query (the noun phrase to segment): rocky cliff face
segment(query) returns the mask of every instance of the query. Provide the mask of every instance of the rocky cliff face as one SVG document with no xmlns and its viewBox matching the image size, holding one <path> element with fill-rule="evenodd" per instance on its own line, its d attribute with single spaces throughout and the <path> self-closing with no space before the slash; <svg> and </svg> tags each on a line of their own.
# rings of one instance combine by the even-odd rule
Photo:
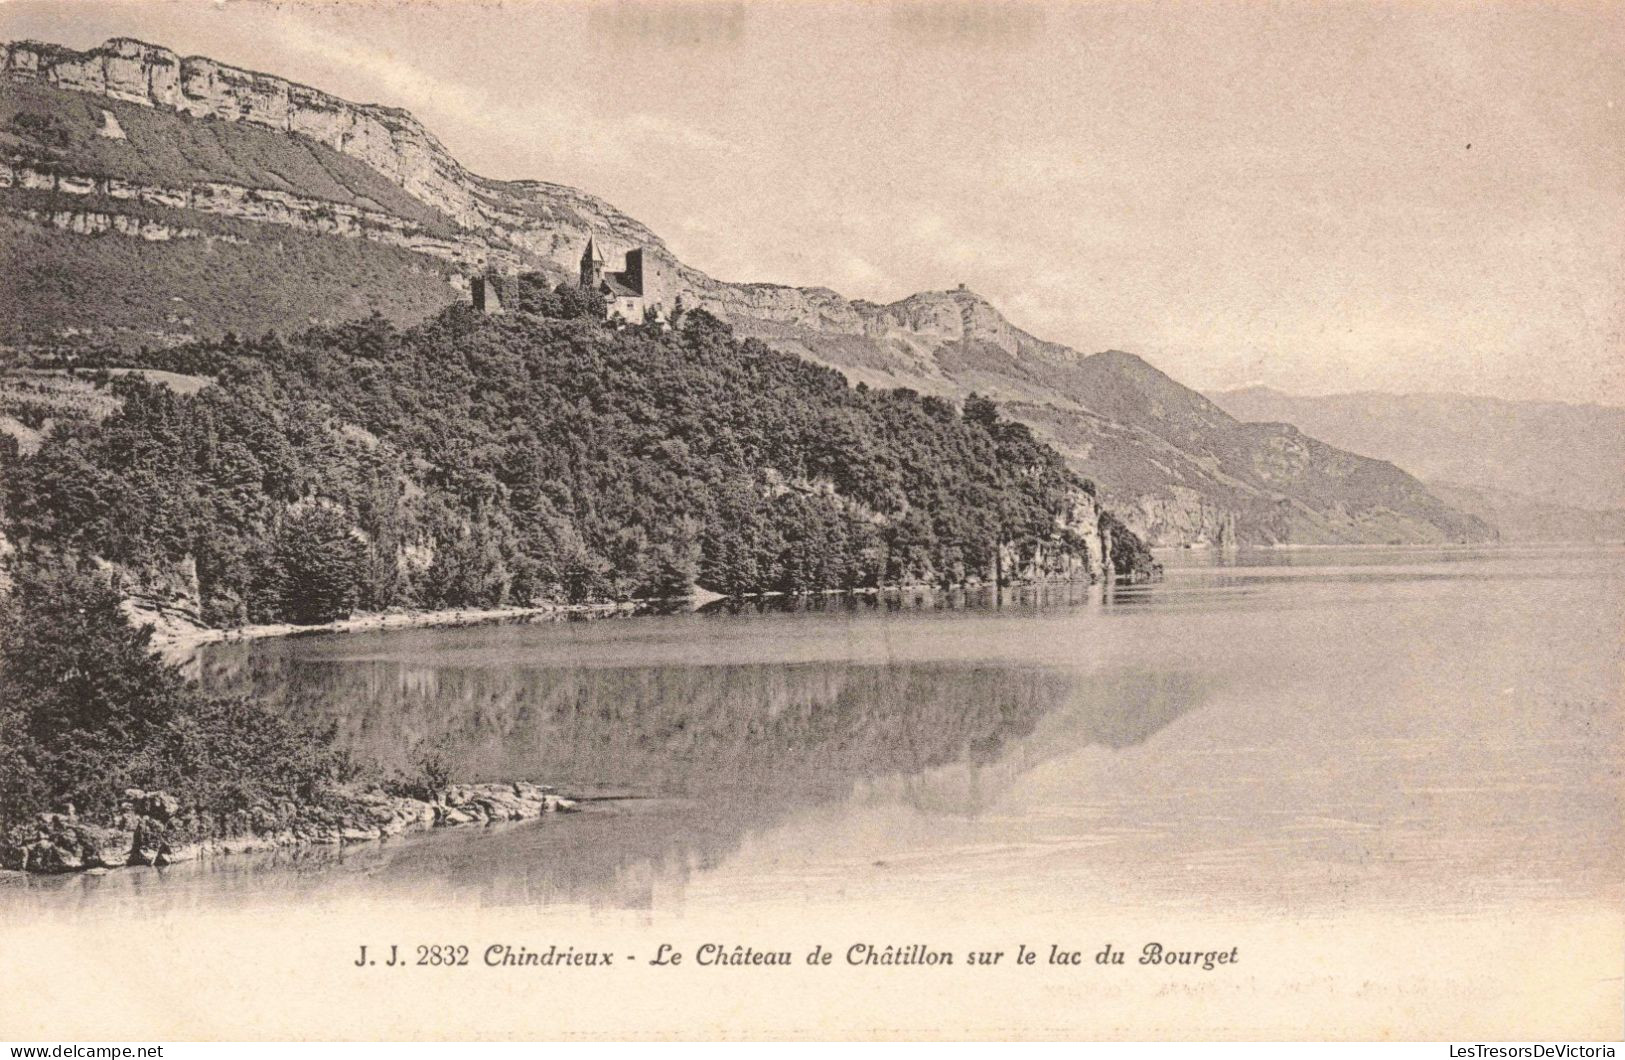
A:
<svg viewBox="0 0 1625 1060">
<path fill-rule="evenodd" d="M 594 234 L 611 254 L 642 245 L 680 267 L 655 234 L 599 199 L 571 188 L 536 181 L 498 182 L 472 175 L 409 113 L 394 108 L 352 103 L 282 78 L 228 66 L 203 57 L 184 57 L 159 46 L 121 37 L 84 53 L 32 40 L 5 44 L 1 72 L 8 81 L 96 95 L 113 102 L 297 135 L 360 162 L 452 222 L 461 232 L 448 246 L 420 239 L 413 247 L 475 268 L 488 264 L 512 270 L 547 262 L 572 273 L 586 235 Z M 274 223 L 301 224 L 325 204 L 290 195 L 285 203 L 265 200 L 268 189 L 215 184 L 205 191 L 217 213 Z M 335 233 L 411 243 L 409 222 L 380 213 L 338 212 L 325 221 Z M 73 188 L 95 183 L 101 173 L 67 171 L 56 174 Z M 148 193 L 181 205 L 194 188 L 151 188 Z M 118 126 L 118 111 L 106 112 Z"/>
<path fill-rule="evenodd" d="M 350 103 L 308 87 L 274 77 L 226 66 L 202 57 L 180 57 L 168 49 L 129 39 L 112 39 L 94 51 L 78 52 L 30 40 L 6 45 L 4 56 L 4 74 L 15 80 L 33 80 L 59 88 L 90 93 L 143 106 L 169 109 L 195 117 L 254 124 L 308 137 L 361 160 L 467 226 L 479 222 L 478 206 L 465 174 L 434 137 L 405 111 Z"/>
<path fill-rule="evenodd" d="M 202 57 L 182 57 L 165 48 L 130 39 L 115 39 L 84 53 L 27 40 L 5 46 L 4 73 L 13 80 L 28 80 L 143 106 L 170 110 L 194 117 L 246 123 L 304 136 L 358 159 L 467 228 L 487 222 L 490 203 L 481 199 L 477 183 L 445 150 L 441 144 L 408 113 L 391 108 L 355 104 L 280 78 L 230 67 Z"/>
<path fill-rule="evenodd" d="M 143 272 L 150 299 L 101 305 L 103 326 L 125 336 L 178 338 L 175 310 L 148 322 L 157 303 L 259 306 L 258 315 L 229 325 L 239 331 L 306 324 L 299 296 L 267 300 L 259 288 L 287 277 L 290 256 L 277 231 L 380 248 L 433 266 L 445 283 L 431 283 L 397 258 L 355 273 L 356 254 L 323 258 L 302 250 L 297 266 L 315 291 L 350 291 L 350 305 L 390 302 L 400 317 L 401 290 L 439 292 L 418 308 L 426 316 L 454 297 L 470 273 L 488 267 L 571 276 L 589 234 L 613 262 L 627 249 L 643 247 L 689 306 L 704 306 L 750 336 L 835 367 L 853 380 L 959 398 L 973 391 L 993 397 L 1063 451 L 1131 528 L 1158 544 L 1479 540 L 1490 528 L 1450 509 L 1397 469 L 1272 429 L 1245 425 L 1127 353 L 1087 356 L 1023 332 L 972 291 L 923 292 L 887 306 L 845 299 L 831 289 L 721 283 L 678 261 L 650 229 L 589 194 L 543 181 L 499 182 L 470 173 L 411 115 L 395 108 L 351 103 L 307 86 L 125 38 L 83 52 L 27 41 L 4 45 L 0 79 L 0 222 L 20 225 L 37 260 L 22 260 L 9 280 L 31 336 L 55 310 L 38 290 L 84 270 L 85 250 L 99 235 L 165 249 L 164 267 Z M 102 253 L 101 271 L 86 275 L 54 322 L 59 334 L 88 329 L 83 296 L 131 256 Z M 196 254 L 177 263 L 177 248 L 207 249 L 232 240 L 233 270 Z M 76 243 L 51 242 L 29 233 L 44 229 Z M 20 332 L 0 308 L 0 331 Z"/>
<path fill-rule="evenodd" d="M 57 172 L 22 162 L 0 163 L 0 189 L 14 188 L 92 202 L 108 202 L 105 210 L 71 209 L 43 210 L 22 205 L 7 206 L 7 212 L 87 235 L 110 231 L 152 240 L 201 236 L 199 229 L 119 213 L 120 206 L 145 206 L 193 212 L 347 238 L 365 238 L 442 259 L 472 272 L 491 267 L 515 272 L 535 265 L 528 255 L 478 236 L 458 234 L 440 238 L 419 225 L 381 211 L 363 210 L 347 204 L 290 194 L 282 191 L 217 182 L 202 182 L 185 186 L 152 185 L 91 174 Z"/>
<path fill-rule="evenodd" d="M 1049 543 L 1039 542 L 1025 551 L 1009 544 L 1000 544 L 997 570 L 989 572 L 990 580 L 1003 584 L 1040 581 L 1050 579 L 1103 581 L 1121 573 L 1131 577 L 1150 575 L 1150 571 L 1119 571 L 1114 568 L 1109 534 L 1103 533 L 1103 510 L 1092 495 L 1080 491 L 1072 493 L 1070 509 L 1056 519 L 1056 540 Z M 1062 534 L 1082 541 L 1084 552 L 1081 556 L 1062 543 Z"/>
<path fill-rule="evenodd" d="M 1131 501 L 1132 507 L 1121 515 L 1143 538 L 1156 544 L 1206 546 L 1225 548 L 1239 545 L 1235 513 L 1211 504 L 1198 491 L 1184 486 L 1174 485 L 1163 491 L 1142 493 Z"/>
</svg>

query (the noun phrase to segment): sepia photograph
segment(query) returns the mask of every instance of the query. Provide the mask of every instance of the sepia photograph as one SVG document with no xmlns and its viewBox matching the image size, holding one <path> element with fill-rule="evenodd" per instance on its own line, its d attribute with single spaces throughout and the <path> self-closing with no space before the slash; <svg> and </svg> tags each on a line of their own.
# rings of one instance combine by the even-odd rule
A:
<svg viewBox="0 0 1625 1060">
<path fill-rule="evenodd" d="M 0 23 L 0 1036 L 12 1057 L 165 1057 L 163 1043 L 612 1041 L 1383 1042 L 1450 1056 L 1613 1056 L 1625 1029 L 1625 8 L 1595 0 L 3 0 Z"/>
</svg>

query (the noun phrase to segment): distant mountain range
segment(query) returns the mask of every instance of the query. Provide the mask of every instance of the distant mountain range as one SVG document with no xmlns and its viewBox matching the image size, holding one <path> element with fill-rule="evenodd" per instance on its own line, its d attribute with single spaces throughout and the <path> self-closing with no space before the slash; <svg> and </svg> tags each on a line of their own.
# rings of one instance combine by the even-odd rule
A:
<svg viewBox="0 0 1625 1060">
<path fill-rule="evenodd" d="M 1601 405 L 1509 400 L 1453 394 L 1408 394 L 1358 393 L 1311 397 L 1286 394 L 1264 386 L 1208 394 L 1219 407 L 1243 421 L 1287 422 L 1334 445 L 1392 462 L 1421 479 L 1442 499 L 1497 526 L 1507 540 L 1625 540 L 1625 408 Z"/>
<path fill-rule="evenodd" d="M 1455 508 L 1400 468 L 1331 445 L 1292 425 L 1248 423 L 1128 353 L 1083 354 L 1014 328 L 988 301 L 965 289 L 918 294 L 888 305 L 849 300 L 830 290 L 718 281 L 679 261 L 651 230 L 588 193 L 537 181 L 500 182 L 471 174 L 405 110 L 347 102 L 310 87 L 121 38 L 84 52 L 31 41 L 4 46 L 0 101 L 0 342 L 17 348 L 73 341 L 164 344 L 205 336 L 283 331 L 379 312 L 400 324 L 418 320 L 467 295 L 469 277 L 486 268 L 570 278 L 589 235 L 612 262 L 636 246 L 690 305 L 709 308 L 740 332 L 837 368 L 858 383 L 905 387 L 958 400 L 974 391 L 993 397 L 1064 453 L 1130 527 L 1154 544 L 1457 542 L 1492 539 L 1491 524 Z"/>
</svg>

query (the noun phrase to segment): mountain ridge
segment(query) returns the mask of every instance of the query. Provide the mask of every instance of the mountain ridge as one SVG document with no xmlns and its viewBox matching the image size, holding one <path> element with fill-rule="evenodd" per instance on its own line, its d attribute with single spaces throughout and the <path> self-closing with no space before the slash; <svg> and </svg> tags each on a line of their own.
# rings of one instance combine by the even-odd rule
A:
<svg viewBox="0 0 1625 1060">
<path fill-rule="evenodd" d="M 1625 439 L 1625 408 L 1600 404 L 1491 397 L 1444 392 L 1393 394 L 1371 391 L 1313 396 L 1296 395 L 1270 388 L 1248 387 L 1208 395 L 1221 407 L 1243 420 L 1287 421 L 1336 445 L 1395 463 L 1424 481 L 1449 489 L 1468 489 L 1496 495 L 1494 507 L 1540 505 L 1598 515 L 1625 512 L 1625 469 L 1618 457 Z M 1533 512 L 1517 514 L 1516 521 L 1529 526 Z M 1544 540 L 1554 528 L 1548 524 L 1540 532 Z"/>
<path fill-rule="evenodd" d="M 547 181 L 500 181 L 470 173 L 408 110 L 354 103 L 281 77 L 241 69 L 124 37 L 86 51 L 28 41 L 5 44 L 0 125 L 0 220 L 13 235 L 11 319 L 0 319 L 0 341 L 51 343 L 78 332 L 131 344 L 339 321 L 369 307 L 406 324 L 464 296 L 470 274 L 489 268 L 571 278 L 579 249 L 591 235 L 610 258 L 641 246 L 673 277 L 675 293 L 729 321 L 737 331 L 842 371 L 850 380 L 961 400 L 973 392 L 992 396 L 1058 447 L 1140 534 L 1157 545 L 1485 540 L 1492 528 L 1446 506 L 1406 473 L 1293 433 L 1244 424 L 1131 353 L 1083 354 L 1013 326 L 988 300 L 965 288 L 920 292 L 887 304 L 847 299 L 829 288 L 722 282 L 680 262 L 652 230 L 596 196 Z M 86 286 L 112 286 L 132 262 L 146 274 L 144 289 L 88 299 L 78 296 Z"/>
<path fill-rule="evenodd" d="M 1448 399 L 1497 405 L 1525 405 L 1604 410 L 1625 410 L 1625 405 L 1594 401 L 1574 401 L 1551 398 L 1507 398 L 1493 395 L 1444 390 L 1419 390 L 1387 391 L 1370 388 L 1314 394 L 1304 394 L 1260 383 L 1253 383 L 1240 386 L 1198 391 L 1218 403 L 1216 398 L 1256 396 L 1310 401 L 1352 398 L 1382 398 L 1400 400 Z"/>
</svg>

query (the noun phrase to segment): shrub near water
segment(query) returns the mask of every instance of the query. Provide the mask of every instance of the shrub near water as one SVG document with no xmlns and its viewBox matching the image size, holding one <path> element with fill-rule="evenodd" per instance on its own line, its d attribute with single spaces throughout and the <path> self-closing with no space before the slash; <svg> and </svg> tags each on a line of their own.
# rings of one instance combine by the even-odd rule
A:
<svg viewBox="0 0 1625 1060">
<path fill-rule="evenodd" d="M 179 800 L 178 826 L 193 838 L 288 824 L 335 799 L 346 762 L 330 749 L 326 736 L 283 720 L 240 698 L 206 696 L 149 650 L 150 628 L 135 629 L 126 621 L 109 577 L 60 561 L 14 563 L 14 590 L 0 601 L 0 833 L 24 824 L 39 812 L 74 807 L 87 821 L 107 820 L 116 813 L 125 789 L 164 790 Z"/>
</svg>

